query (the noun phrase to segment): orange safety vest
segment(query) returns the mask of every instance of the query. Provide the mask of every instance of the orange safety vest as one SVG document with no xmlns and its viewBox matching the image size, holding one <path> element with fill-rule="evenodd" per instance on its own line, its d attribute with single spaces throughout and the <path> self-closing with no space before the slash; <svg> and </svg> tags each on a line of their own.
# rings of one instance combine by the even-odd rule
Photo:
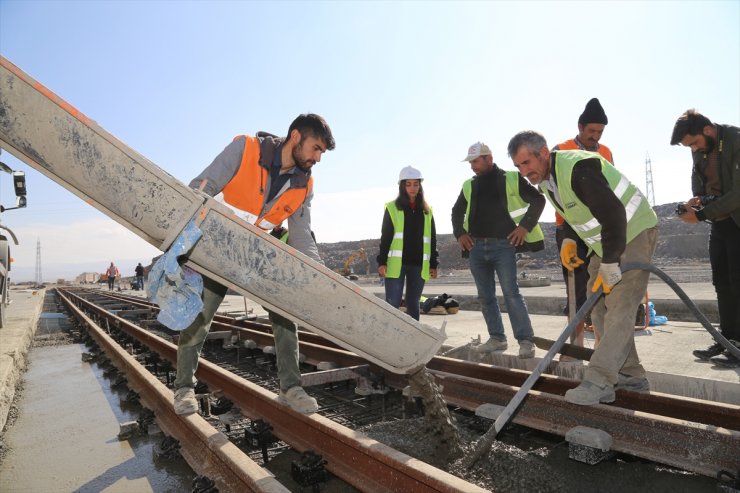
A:
<svg viewBox="0 0 740 493">
<path fill-rule="evenodd" d="M 556 146 L 559 150 L 577 150 L 582 149 L 573 138 L 561 143 Z M 600 155 L 606 159 L 613 165 L 613 156 L 611 150 L 606 146 L 600 143 L 597 151 Z M 556 227 L 564 225 L 564 220 L 562 216 L 556 211 Z"/>
<path fill-rule="evenodd" d="M 253 224 L 263 229 L 270 230 L 297 211 L 303 204 L 312 188 L 313 178 L 309 177 L 305 187 L 292 187 L 277 195 L 270 204 L 265 204 L 267 190 L 268 168 L 260 165 L 260 141 L 257 137 L 245 136 L 245 145 L 240 166 L 235 175 L 223 189 L 224 201 L 234 207 L 257 217 Z"/>
</svg>

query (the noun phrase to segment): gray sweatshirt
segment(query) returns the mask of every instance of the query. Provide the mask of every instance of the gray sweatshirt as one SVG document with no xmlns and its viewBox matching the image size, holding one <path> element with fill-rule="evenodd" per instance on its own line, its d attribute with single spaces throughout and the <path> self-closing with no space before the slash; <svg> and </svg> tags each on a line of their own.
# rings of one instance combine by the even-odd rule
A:
<svg viewBox="0 0 740 493">
<path fill-rule="evenodd" d="M 214 159 L 212 163 L 190 182 L 190 188 L 199 188 L 203 180 L 208 180 L 203 190 L 207 194 L 218 199 L 222 198 L 221 192 L 236 174 L 240 166 L 246 141 L 245 137 L 239 137 L 226 146 L 222 152 Z M 311 203 L 313 196 L 313 190 L 311 190 L 300 208 L 288 217 L 288 245 L 318 262 L 323 263 L 319 255 L 317 245 L 311 234 Z M 260 141 L 260 153 L 259 164 L 269 170 L 274 160 L 279 154 L 282 148 L 283 139 L 260 131 L 257 136 Z M 292 187 L 306 186 L 310 175 L 296 166 L 287 172 L 292 175 L 278 193 L 267 203 L 263 205 L 263 210 L 269 209 L 273 202 L 288 189 Z M 269 172 L 264 186 L 266 191 L 270 189 L 270 177 Z M 243 218 L 248 219 L 243 214 L 238 214 Z"/>
</svg>

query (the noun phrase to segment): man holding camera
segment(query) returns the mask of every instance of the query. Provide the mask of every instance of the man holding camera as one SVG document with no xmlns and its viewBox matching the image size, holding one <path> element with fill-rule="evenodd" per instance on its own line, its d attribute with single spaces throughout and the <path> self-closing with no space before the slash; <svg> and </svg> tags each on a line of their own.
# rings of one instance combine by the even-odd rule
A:
<svg viewBox="0 0 740 493">
<path fill-rule="evenodd" d="M 692 185 L 693 197 L 683 204 L 679 204 L 677 211 L 681 220 L 693 225 L 704 220 L 712 223 L 709 241 L 709 252 L 713 283 L 717 294 L 721 334 L 740 348 L 740 127 L 712 123 L 708 118 L 692 109 L 683 113 L 675 123 L 671 139 L 671 145 L 682 145 L 691 148 L 693 158 Z M 707 349 L 693 351 L 694 356 L 702 360 L 711 361 L 717 365 L 734 368 L 740 367 L 740 360 L 725 350 L 721 344 L 715 343 Z"/>
</svg>

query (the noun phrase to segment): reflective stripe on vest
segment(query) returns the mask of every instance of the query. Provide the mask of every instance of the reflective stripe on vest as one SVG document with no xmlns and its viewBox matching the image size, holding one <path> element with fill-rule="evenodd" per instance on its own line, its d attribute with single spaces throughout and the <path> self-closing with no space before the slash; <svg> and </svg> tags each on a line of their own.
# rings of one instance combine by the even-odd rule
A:
<svg viewBox="0 0 740 493">
<path fill-rule="evenodd" d="M 603 256 L 603 248 L 601 242 L 601 225 L 593 216 L 589 208 L 579 200 L 572 188 L 572 172 L 575 165 L 582 160 L 598 157 L 601 162 L 601 171 L 607 180 L 610 188 L 624 206 L 627 222 L 626 241 L 628 243 L 644 230 L 654 227 L 657 223 L 657 216 L 639 189 L 635 186 L 616 168 L 608 161 L 599 155 L 587 151 L 575 150 L 555 151 L 555 169 L 550 171 L 555 173 L 559 194 L 563 205 L 557 204 L 548 193 L 545 194 L 550 202 L 569 224 L 584 242 L 599 256 Z M 543 180 L 539 186 L 546 190 L 550 190 L 548 182 Z"/>
<path fill-rule="evenodd" d="M 517 227 L 528 210 L 530 204 L 522 199 L 519 192 L 519 173 L 516 171 L 505 171 L 506 184 L 507 204 L 508 213 Z M 467 206 L 464 221 L 464 230 L 469 231 L 469 225 L 468 220 L 470 213 L 472 189 L 472 178 L 463 183 L 463 193 L 467 202 Z M 525 243 L 532 243 L 544 241 L 544 234 L 538 223 L 524 238 Z"/>
<path fill-rule="evenodd" d="M 268 170 L 259 164 L 260 152 L 260 142 L 258 138 L 244 135 L 245 139 L 245 145 L 239 169 L 235 175 L 224 188 L 222 193 L 215 197 L 231 207 L 239 217 L 265 230 L 270 230 L 297 211 L 303 204 L 312 188 L 313 177 L 309 177 L 307 187 L 291 188 L 291 179 L 287 182 L 281 191 L 274 197 L 270 203 L 265 204 L 268 180 Z"/>
<path fill-rule="evenodd" d="M 385 209 L 388 211 L 394 227 L 394 233 L 388 254 L 386 272 L 386 278 L 398 278 L 401 272 L 403 249 L 404 219 L 404 212 L 398 209 L 394 200 L 385 204 Z M 432 212 L 430 207 L 429 212 L 424 212 L 424 223 L 421 277 L 426 281 L 430 278 L 431 238 L 431 230 Z"/>
<path fill-rule="evenodd" d="M 571 139 L 555 146 L 560 150 L 586 150 L 578 145 L 575 139 Z M 606 146 L 599 143 L 596 152 L 613 164 L 613 156 L 611 150 Z M 556 225 L 559 226 L 563 224 L 564 220 L 560 214 L 556 210 Z"/>
</svg>

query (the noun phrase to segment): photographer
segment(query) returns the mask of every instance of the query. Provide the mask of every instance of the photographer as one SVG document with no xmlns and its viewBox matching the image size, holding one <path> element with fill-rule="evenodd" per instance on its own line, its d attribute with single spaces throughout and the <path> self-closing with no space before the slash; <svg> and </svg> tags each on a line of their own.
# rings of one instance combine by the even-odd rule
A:
<svg viewBox="0 0 740 493">
<path fill-rule="evenodd" d="M 676 211 L 680 219 L 691 224 L 706 220 L 712 223 L 709 242 L 709 253 L 712 272 L 712 279 L 717 295 L 721 334 L 740 348 L 740 128 L 728 125 L 714 124 L 702 114 L 690 109 L 680 116 L 674 126 L 670 145 L 682 145 L 691 148 L 693 157 L 692 186 L 693 197 L 683 204 L 679 204 Z M 692 353 L 701 360 L 710 360 L 718 365 L 733 368 L 740 367 L 740 360 L 727 352 L 719 356 L 725 350 L 718 342 L 704 350 L 696 350 Z"/>
</svg>

